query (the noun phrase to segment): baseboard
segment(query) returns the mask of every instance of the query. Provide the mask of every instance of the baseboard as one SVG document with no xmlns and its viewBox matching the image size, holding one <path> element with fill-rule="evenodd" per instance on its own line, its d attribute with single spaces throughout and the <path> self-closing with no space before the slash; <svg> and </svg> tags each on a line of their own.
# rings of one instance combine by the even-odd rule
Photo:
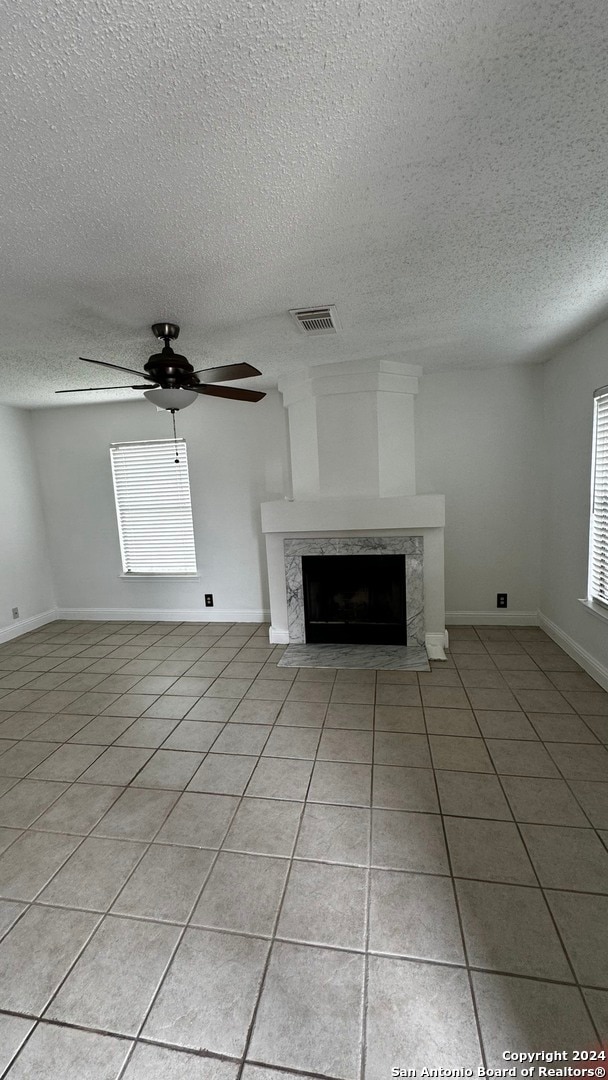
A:
<svg viewBox="0 0 608 1080">
<path fill-rule="evenodd" d="M 270 644 L 289 644 L 289 634 L 288 630 L 281 630 L 276 628 L 271 625 L 269 632 L 269 640 Z"/>
<path fill-rule="evenodd" d="M 479 625 L 493 625 L 534 626 L 538 625 L 538 611 L 510 611 L 503 609 L 489 611 L 447 612 L 445 618 L 446 624 L 458 626 Z"/>
<path fill-rule="evenodd" d="M 53 621 L 60 617 L 58 613 L 57 609 L 51 609 L 38 615 L 27 618 L 17 620 L 9 626 L 0 630 L 0 643 L 8 641 L 21 636 Z"/>
<path fill-rule="evenodd" d="M 446 660 L 445 650 L 448 646 L 448 635 L 446 631 L 440 632 L 430 632 L 425 634 L 425 644 L 429 660 Z"/>
<path fill-rule="evenodd" d="M 71 620 L 93 621 L 200 622 L 208 623 L 215 622 L 230 623 L 242 622 L 247 623 L 269 621 L 269 610 L 240 610 L 208 608 L 198 609 L 103 609 L 72 609 L 62 608 L 57 611 L 57 618 Z"/>
<path fill-rule="evenodd" d="M 608 667 L 597 660 L 539 610 L 538 617 L 538 625 L 574 660 L 597 682 L 608 692 Z"/>
</svg>

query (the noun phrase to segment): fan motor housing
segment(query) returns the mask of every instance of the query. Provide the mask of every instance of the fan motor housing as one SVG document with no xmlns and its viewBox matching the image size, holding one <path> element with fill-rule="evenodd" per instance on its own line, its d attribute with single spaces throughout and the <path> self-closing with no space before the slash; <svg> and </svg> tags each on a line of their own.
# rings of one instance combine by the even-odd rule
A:
<svg viewBox="0 0 608 1080">
<path fill-rule="evenodd" d="M 198 382 L 198 378 L 192 378 L 194 369 L 185 356 L 174 354 L 169 346 L 161 353 L 151 355 L 144 366 L 144 370 L 148 372 L 161 385 L 169 387 L 175 387 L 194 382 Z"/>
</svg>

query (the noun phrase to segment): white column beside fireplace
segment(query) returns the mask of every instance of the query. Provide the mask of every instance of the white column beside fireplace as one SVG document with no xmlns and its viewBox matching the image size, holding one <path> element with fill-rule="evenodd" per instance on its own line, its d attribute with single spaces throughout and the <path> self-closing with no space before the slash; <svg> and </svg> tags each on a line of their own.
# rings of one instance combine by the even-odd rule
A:
<svg viewBox="0 0 608 1080">
<path fill-rule="evenodd" d="M 378 553 L 385 550 L 404 555 L 409 644 L 426 644 L 430 658 L 445 659 L 444 542 L 445 507 L 443 495 L 415 495 L 414 399 L 421 369 L 393 361 L 377 360 L 320 365 L 278 384 L 288 409 L 294 498 L 262 504 L 262 529 L 266 537 L 271 615 L 270 641 L 277 643 L 303 641 L 301 554 Z"/>
</svg>

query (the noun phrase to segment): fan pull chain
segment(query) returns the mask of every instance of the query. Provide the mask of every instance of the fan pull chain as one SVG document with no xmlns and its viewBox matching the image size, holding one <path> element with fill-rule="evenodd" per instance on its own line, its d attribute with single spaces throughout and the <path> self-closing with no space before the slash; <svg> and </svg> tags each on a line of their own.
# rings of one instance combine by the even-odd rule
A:
<svg viewBox="0 0 608 1080">
<path fill-rule="evenodd" d="M 179 466 L 179 454 L 177 442 L 175 415 L 176 410 L 171 410 L 173 428 L 173 432 L 175 447 L 175 453 L 176 455 L 175 460 L 175 464 Z"/>
</svg>

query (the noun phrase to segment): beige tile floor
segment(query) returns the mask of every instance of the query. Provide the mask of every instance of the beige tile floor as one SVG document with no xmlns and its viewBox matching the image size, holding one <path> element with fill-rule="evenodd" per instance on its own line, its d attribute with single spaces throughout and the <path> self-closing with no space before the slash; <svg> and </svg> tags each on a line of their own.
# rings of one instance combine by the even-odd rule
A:
<svg viewBox="0 0 608 1080">
<path fill-rule="evenodd" d="M 453 628 L 451 658 L 428 673 L 279 669 L 280 648 L 268 647 L 266 627 L 248 625 L 57 622 L 0 647 L 0 1075 L 17 1080 L 273 1080 L 291 1072 L 349 1080 L 386 1080 L 392 1068 L 504 1066 L 502 1051 L 587 1048 L 608 1033 L 608 696 L 538 628 Z"/>
</svg>

